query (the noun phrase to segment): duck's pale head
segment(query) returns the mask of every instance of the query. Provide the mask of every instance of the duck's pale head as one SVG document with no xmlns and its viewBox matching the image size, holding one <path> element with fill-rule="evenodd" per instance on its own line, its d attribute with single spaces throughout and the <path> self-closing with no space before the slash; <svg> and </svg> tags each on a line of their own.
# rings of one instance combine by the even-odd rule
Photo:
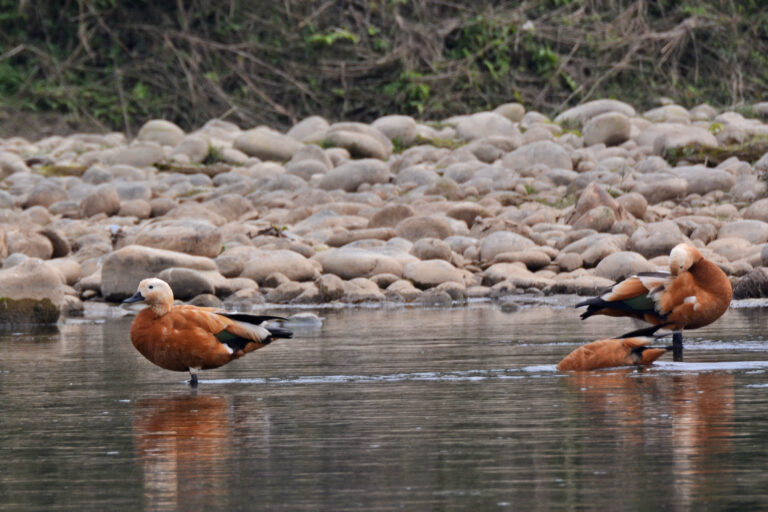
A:
<svg viewBox="0 0 768 512">
<path fill-rule="evenodd" d="M 155 278 L 150 278 L 141 281 L 135 294 L 122 302 L 129 303 L 143 301 L 153 308 L 158 315 L 162 315 L 170 311 L 173 304 L 173 293 L 170 287 L 165 281 Z"/>
<path fill-rule="evenodd" d="M 703 257 L 697 248 L 687 243 L 681 243 L 674 247 L 671 252 L 669 261 L 671 274 L 675 276 L 683 272 L 690 270 L 691 267 L 700 261 Z"/>
</svg>

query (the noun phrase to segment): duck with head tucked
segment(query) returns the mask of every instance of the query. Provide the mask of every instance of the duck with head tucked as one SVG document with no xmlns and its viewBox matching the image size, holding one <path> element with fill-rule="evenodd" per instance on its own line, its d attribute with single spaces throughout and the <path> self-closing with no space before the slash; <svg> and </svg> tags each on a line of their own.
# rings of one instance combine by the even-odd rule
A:
<svg viewBox="0 0 768 512">
<path fill-rule="evenodd" d="M 190 305 L 174 305 L 173 293 L 169 285 L 160 279 L 150 278 L 140 282 L 136 294 L 123 301 L 127 303 L 143 301 L 149 306 L 140 312 L 132 322 L 130 336 L 133 345 L 143 356 L 156 365 L 172 371 L 187 371 L 191 374 L 190 385 L 197 386 L 197 371 L 216 368 L 253 351 L 264 347 L 276 338 L 292 338 L 292 331 L 265 324 L 271 320 L 280 320 L 280 317 L 230 313 L 214 308 L 199 307 Z"/>
<path fill-rule="evenodd" d="M 649 328 L 634 331 L 624 336 L 650 336 L 663 327 L 673 331 L 673 360 L 682 362 L 682 330 L 706 326 L 721 317 L 728 308 L 732 297 L 732 287 L 726 274 L 714 263 L 704 258 L 698 249 L 690 244 L 682 243 L 673 248 L 669 256 L 670 271 L 639 273 L 615 284 L 598 296 L 579 303 L 575 307 L 588 306 L 580 318 L 585 319 L 593 315 L 626 316 L 638 318 L 654 325 Z"/>
<path fill-rule="evenodd" d="M 585 371 L 604 368 L 627 366 L 648 366 L 673 347 L 656 347 L 650 345 L 650 340 L 639 338 L 631 337 L 624 339 L 605 339 L 594 341 L 579 347 L 566 356 L 557 366 L 558 371 Z"/>
</svg>

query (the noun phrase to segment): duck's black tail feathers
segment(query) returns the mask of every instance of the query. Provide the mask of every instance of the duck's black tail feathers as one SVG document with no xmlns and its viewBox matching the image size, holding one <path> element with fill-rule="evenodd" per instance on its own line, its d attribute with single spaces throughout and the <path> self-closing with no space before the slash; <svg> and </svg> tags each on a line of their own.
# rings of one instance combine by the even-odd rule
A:
<svg viewBox="0 0 768 512">
<path fill-rule="evenodd" d="M 252 324 L 259 325 L 267 321 L 272 320 L 287 320 L 283 317 L 268 315 L 254 315 L 242 313 L 233 313 L 221 312 L 220 315 L 224 316 L 233 320 Z"/>
<path fill-rule="evenodd" d="M 582 320 L 583 320 L 595 314 L 606 307 L 613 306 L 607 302 L 600 297 L 594 297 L 580 302 L 575 305 L 576 308 L 587 306 L 587 309 L 580 316 Z"/>
<path fill-rule="evenodd" d="M 277 338 L 289 339 L 293 337 L 293 332 L 289 330 L 283 328 L 268 326 L 264 327 L 269 331 L 271 335 L 269 340 Z"/>
<path fill-rule="evenodd" d="M 287 320 L 283 317 L 267 315 L 253 315 L 241 313 L 221 313 L 221 315 L 236 321 L 248 323 L 261 326 L 269 331 L 271 335 L 269 339 L 266 340 L 262 343 L 268 343 L 273 339 L 279 338 L 288 339 L 293 337 L 293 332 L 287 329 L 271 325 L 260 325 L 271 320 Z"/>
</svg>

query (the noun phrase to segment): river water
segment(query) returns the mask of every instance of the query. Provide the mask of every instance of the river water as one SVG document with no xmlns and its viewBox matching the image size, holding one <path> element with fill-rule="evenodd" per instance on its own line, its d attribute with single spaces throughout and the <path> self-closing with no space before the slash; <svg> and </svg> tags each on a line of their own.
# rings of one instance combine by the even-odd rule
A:
<svg viewBox="0 0 768 512">
<path fill-rule="evenodd" d="M 714 325 L 686 334 L 686 363 L 672 363 L 668 355 L 648 370 L 618 369 L 569 374 L 556 372 L 555 363 L 581 343 L 634 329 L 628 319 L 594 318 L 581 322 L 570 297 L 522 299 L 507 306 L 476 304 L 461 308 L 415 309 L 398 307 L 316 310 L 323 323 L 302 322 L 292 326 L 296 334 L 220 369 L 202 373 L 197 391 L 184 384 L 188 375 L 157 369 L 137 353 L 129 341 L 130 316 L 120 317 L 117 310 L 90 310 L 87 318 L 70 320 L 53 330 L 0 333 L 0 511 L 207 510 L 373 511 L 532 510 L 768 510 L 768 342 L 763 335 L 768 309 L 736 306 Z"/>
</svg>

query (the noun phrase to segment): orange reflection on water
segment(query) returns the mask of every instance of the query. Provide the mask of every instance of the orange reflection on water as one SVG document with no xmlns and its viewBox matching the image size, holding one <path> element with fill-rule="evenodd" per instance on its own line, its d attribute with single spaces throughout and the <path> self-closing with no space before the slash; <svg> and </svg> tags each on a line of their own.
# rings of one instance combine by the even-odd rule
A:
<svg viewBox="0 0 768 512">
<path fill-rule="evenodd" d="M 568 387 L 581 394 L 580 406 L 590 411 L 590 421 L 594 421 L 597 428 L 607 428 L 621 433 L 622 443 L 630 446 L 659 445 L 668 446 L 674 465 L 675 488 L 680 503 L 693 505 L 695 492 L 704 492 L 716 480 L 719 469 L 717 454 L 732 452 L 734 431 L 734 376 L 726 372 L 695 373 L 664 376 L 658 374 L 643 375 L 637 370 L 609 370 L 597 372 L 577 372 L 567 376 Z"/>
<path fill-rule="evenodd" d="M 216 506 L 216 497 L 226 495 L 227 464 L 232 452 L 232 433 L 231 404 L 225 396 L 199 395 L 193 393 L 168 397 L 141 400 L 136 403 L 133 414 L 133 430 L 135 449 L 144 473 L 144 494 L 149 509 L 162 510 L 192 507 L 196 509 L 212 508 Z"/>
<path fill-rule="evenodd" d="M 733 375 L 725 372 L 697 373 L 674 375 L 668 377 L 639 375 L 637 370 L 609 370 L 597 372 L 575 372 L 567 376 L 568 386 L 582 393 L 583 405 L 604 418 L 620 424 L 630 441 L 641 442 L 647 437 L 643 429 L 655 418 L 670 418 L 674 446 L 689 446 L 691 450 L 699 452 L 717 453 L 729 448 L 733 430 L 734 400 Z"/>
</svg>

